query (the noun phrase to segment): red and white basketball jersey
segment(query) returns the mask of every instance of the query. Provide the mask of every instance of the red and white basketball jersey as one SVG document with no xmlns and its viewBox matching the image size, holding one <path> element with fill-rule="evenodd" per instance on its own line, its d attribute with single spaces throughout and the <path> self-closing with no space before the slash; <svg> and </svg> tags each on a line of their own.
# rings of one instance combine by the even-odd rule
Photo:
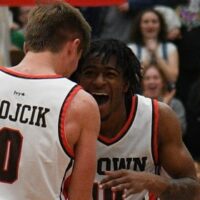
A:
<svg viewBox="0 0 200 200">
<path fill-rule="evenodd" d="M 72 98 L 81 88 L 69 80 L 60 76 L 51 75 L 47 76 L 41 75 L 28 75 L 11 71 L 10 69 L 0 67 L 0 156 L 0 200 L 59 200 L 68 198 L 63 192 L 64 180 L 69 181 L 74 161 L 73 156 L 73 152 L 70 148 L 64 133 L 64 120 L 66 111 Z"/>
<path fill-rule="evenodd" d="M 156 173 L 157 169 L 158 156 L 157 147 L 157 138 L 158 130 L 157 132 L 158 116 L 158 108 L 157 101 L 152 100 L 139 95 L 133 97 L 132 101 L 132 105 L 130 113 L 126 123 L 119 133 L 115 137 L 111 139 L 101 136 L 99 136 L 97 150 L 97 158 L 98 160 L 97 165 L 96 182 L 93 188 L 93 196 L 95 200 L 122 200 L 122 194 L 118 193 L 112 193 L 110 189 L 105 190 L 99 189 L 98 184 L 100 180 L 104 177 L 104 171 L 113 171 L 123 169 L 127 169 L 137 171 L 143 171 L 152 173 Z M 151 194 L 149 194 L 147 190 L 142 192 L 134 195 L 126 199 L 131 200 L 152 200 L 156 198 Z"/>
</svg>

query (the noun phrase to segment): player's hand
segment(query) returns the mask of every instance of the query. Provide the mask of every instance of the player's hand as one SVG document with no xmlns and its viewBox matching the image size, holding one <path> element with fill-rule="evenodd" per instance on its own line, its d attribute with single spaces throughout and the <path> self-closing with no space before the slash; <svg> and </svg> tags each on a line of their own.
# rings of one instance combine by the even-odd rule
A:
<svg viewBox="0 0 200 200">
<path fill-rule="evenodd" d="M 110 171 L 105 172 L 106 176 L 100 183 L 100 188 L 104 189 L 106 188 L 110 188 L 115 192 L 120 191 L 124 191 L 123 197 L 125 198 L 131 195 L 142 191 L 145 189 L 145 185 L 147 181 L 148 180 L 145 172 L 136 172 L 128 170 L 121 170 L 117 171 L 110 172 Z"/>
</svg>

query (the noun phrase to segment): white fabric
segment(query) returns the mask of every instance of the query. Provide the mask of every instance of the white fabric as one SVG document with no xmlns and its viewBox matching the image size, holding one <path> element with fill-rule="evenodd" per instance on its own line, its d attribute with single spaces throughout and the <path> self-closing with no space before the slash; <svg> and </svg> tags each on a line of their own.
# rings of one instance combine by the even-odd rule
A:
<svg viewBox="0 0 200 200">
<path fill-rule="evenodd" d="M 199 11 L 200 13 L 200 0 L 190 0 L 189 6 L 189 10 L 192 12 L 198 13 Z"/>
<path fill-rule="evenodd" d="M 147 48 L 143 46 L 141 46 L 141 56 L 140 61 L 143 62 L 146 60 L 150 60 L 150 54 Z M 168 56 L 174 52 L 178 50 L 177 49 L 175 45 L 173 43 L 167 42 L 166 45 L 167 52 L 167 56 Z M 135 43 L 131 43 L 127 45 L 129 46 L 128 47 L 132 50 L 134 54 L 138 57 L 137 53 L 138 55 L 138 51 L 137 46 Z M 157 49 L 157 52 L 156 52 L 158 56 L 163 58 L 163 52 L 162 45 L 160 44 Z"/>
<path fill-rule="evenodd" d="M 138 95 L 138 103 L 135 117 L 126 133 L 122 136 L 120 140 L 115 142 L 108 145 L 102 142 L 103 141 L 98 141 L 97 148 L 97 157 L 98 161 L 96 179 L 96 184 L 103 178 L 102 171 L 111 171 L 120 169 L 119 165 L 121 164 L 121 168 L 126 167 L 124 168 L 137 171 L 145 170 L 143 171 L 154 173 L 155 171 L 155 167 L 152 155 L 152 145 L 151 141 L 152 135 L 152 101 L 148 98 L 143 97 Z M 126 200 L 143 200 L 143 198 L 148 199 L 148 191 L 143 191 L 143 192 L 133 195 Z M 94 200 L 99 200 L 110 199 L 108 198 L 103 198 L 104 192 L 106 193 L 109 191 L 104 191 L 100 189 L 98 190 L 97 194 L 99 194 L 99 198 L 94 198 Z M 138 163 L 142 164 L 140 167 Z"/>
<path fill-rule="evenodd" d="M 71 167 L 67 172 L 66 170 L 72 158 L 64 150 L 59 139 L 60 115 L 61 109 L 66 97 L 75 85 L 76 84 L 65 78 L 38 78 L 34 79 L 21 77 L 17 75 L 11 75 L 0 70 L 0 85 L 3 86 L 0 90 L 0 128 L 2 133 L 2 128 L 6 127 L 12 129 L 19 130 L 17 135 L 21 134 L 22 140 L 21 156 L 19 156 L 18 178 L 12 183 L 6 183 L 2 182 L 0 177 L 0 200 L 50 200 L 65 199 L 60 196 L 62 184 L 64 179 L 70 176 L 73 165 Z M 17 103 L 22 105 L 19 109 L 19 117 L 13 121 L 9 119 L 16 117 Z M 44 118 L 39 117 L 39 112 L 43 114 Z M 6 103 L 4 103 L 9 101 L 10 105 L 9 109 Z M 10 111 L 5 119 L 7 109 Z M 32 112 L 35 105 L 35 113 Z M 22 115 L 22 109 L 24 109 L 24 113 Z"/>
</svg>

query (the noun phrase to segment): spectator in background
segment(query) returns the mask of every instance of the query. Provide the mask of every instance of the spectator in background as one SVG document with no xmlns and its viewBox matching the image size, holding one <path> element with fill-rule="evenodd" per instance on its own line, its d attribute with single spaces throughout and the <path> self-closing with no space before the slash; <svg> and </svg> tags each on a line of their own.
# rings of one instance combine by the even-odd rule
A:
<svg viewBox="0 0 200 200">
<path fill-rule="evenodd" d="M 181 32 L 180 27 L 181 29 L 181 22 L 178 15 L 177 14 L 173 8 L 169 6 L 177 6 L 177 3 L 171 4 L 173 3 L 169 1 L 163 2 L 165 1 L 143 1 L 145 2 L 134 0 L 130 0 L 126 2 L 119 6 L 120 10 L 123 11 L 127 12 L 128 11 L 136 16 L 139 11 L 148 8 L 153 7 L 162 14 L 166 22 L 167 26 L 167 38 L 170 40 L 174 40 L 180 37 Z"/>
<path fill-rule="evenodd" d="M 18 7 L 10 8 L 10 10 L 12 14 L 12 21 L 10 26 L 11 30 L 11 41 L 14 47 L 18 48 L 19 50 L 23 50 L 24 40 L 25 40 L 24 35 L 24 29 L 27 23 L 28 19 L 28 14 L 32 7 L 26 6 L 22 7 Z"/>
<path fill-rule="evenodd" d="M 19 30 L 21 25 L 20 24 L 19 18 L 20 12 L 20 7 L 11 7 L 9 8 L 11 17 L 10 20 L 10 35 L 12 47 L 10 48 L 14 51 L 18 51 L 21 50 L 21 51 L 23 50 L 24 40 L 24 33 L 23 33 L 20 31 Z"/>
<path fill-rule="evenodd" d="M 137 56 L 142 63 L 143 63 L 144 67 L 149 65 L 150 63 L 155 62 L 162 68 L 166 75 L 169 82 L 175 83 L 178 77 L 179 72 L 178 63 L 178 54 L 176 46 L 174 44 L 167 42 L 167 28 L 164 20 L 161 14 L 157 11 L 153 9 L 148 9 L 143 11 L 137 16 L 133 29 L 133 43 L 129 43 L 128 45 Z"/>
<path fill-rule="evenodd" d="M 20 31 L 24 33 L 24 30 L 27 24 L 28 20 L 28 15 L 30 11 L 31 11 L 33 7 L 29 6 L 24 6 L 19 8 L 20 12 L 19 13 L 19 17 L 18 17 L 19 19 Z"/>
<path fill-rule="evenodd" d="M 156 5 L 162 5 L 172 7 L 174 8 L 181 4 L 183 4 L 187 2 L 189 0 L 127 0 L 123 5 L 123 9 L 128 10 L 130 10 L 131 13 L 135 13 L 136 14 L 142 10 L 152 7 Z"/>
<path fill-rule="evenodd" d="M 104 7 L 81 7 L 80 9 L 83 14 L 87 20 L 90 24 L 93 30 L 92 33 L 93 38 L 101 38 L 103 39 L 112 38 L 120 40 L 126 43 L 130 42 L 132 25 L 132 19 L 137 15 L 139 11 L 152 7 L 156 5 L 176 6 L 186 0 L 126 0 L 121 4 L 116 6 Z"/>
<path fill-rule="evenodd" d="M 24 52 L 23 50 L 25 38 L 24 35 L 24 29 L 27 23 L 28 18 L 28 14 L 32 7 L 25 6 L 23 7 L 10 7 L 9 10 L 9 18 L 10 36 L 11 44 L 9 50 L 11 66 L 14 66 L 18 64 L 24 57 Z"/>
<path fill-rule="evenodd" d="M 131 31 L 133 16 L 129 11 L 123 8 L 123 4 L 120 4 L 122 5 L 109 7 L 104 8 L 104 13 L 102 27 L 99 37 L 99 38 L 104 39 L 112 38 L 120 40 L 126 43 L 130 42 Z"/>
<path fill-rule="evenodd" d="M 174 97 L 176 92 L 175 85 L 172 85 L 167 82 L 166 76 L 163 71 L 159 66 L 155 64 L 152 64 L 144 68 L 143 75 L 142 88 L 143 86 L 143 95 L 150 98 L 157 99 L 169 105 L 175 112 L 181 124 L 182 132 L 184 134 L 186 130 L 186 120 L 185 109 L 181 101 Z"/>
</svg>

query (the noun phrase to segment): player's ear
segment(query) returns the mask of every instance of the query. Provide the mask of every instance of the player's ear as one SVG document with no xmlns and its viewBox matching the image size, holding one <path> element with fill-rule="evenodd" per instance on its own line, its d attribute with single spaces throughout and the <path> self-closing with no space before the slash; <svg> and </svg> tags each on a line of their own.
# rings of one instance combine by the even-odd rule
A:
<svg viewBox="0 0 200 200">
<path fill-rule="evenodd" d="M 73 44 L 75 48 L 79 49 L 80 47 L 80 43 L 81 43 L 79 38 L 77 38 L 73 40 L 72 44 Z"/>
<path fill-rule="evenodd" d="M 68 56 L 72 56 L 74 59 L 74 57 L 79 60 L 82 54 L 82 50 L 80 48 L 80 39 L 78 38 L 77 38 L 67 41 L 65 46 L 66 48 L 67 54 Z"/>
<path fill-rule="evenodd" d="M 128 81 L 124 81 L 124 87 L 123 85 L 124 89 L 124 93 L 126 93 L 128 91 L 130 84 Z"/>
<path fill-rule="evenodd" d="M 82 49 L 80 48 L 80 44 L 81 42 L 79 38 L 77 38 L 73 40 L 72 43 L 72 47 L 74 50 L 78 55 L 78 58 L 79 60 L 82 54 Z"/>
<path fill-rule="evenodd" d="M 23 47 L 24 54 L 26 54 L 28 51 L 29 50 L 27 45 L 26 42 L 24 42 Z"/>
</svg>

